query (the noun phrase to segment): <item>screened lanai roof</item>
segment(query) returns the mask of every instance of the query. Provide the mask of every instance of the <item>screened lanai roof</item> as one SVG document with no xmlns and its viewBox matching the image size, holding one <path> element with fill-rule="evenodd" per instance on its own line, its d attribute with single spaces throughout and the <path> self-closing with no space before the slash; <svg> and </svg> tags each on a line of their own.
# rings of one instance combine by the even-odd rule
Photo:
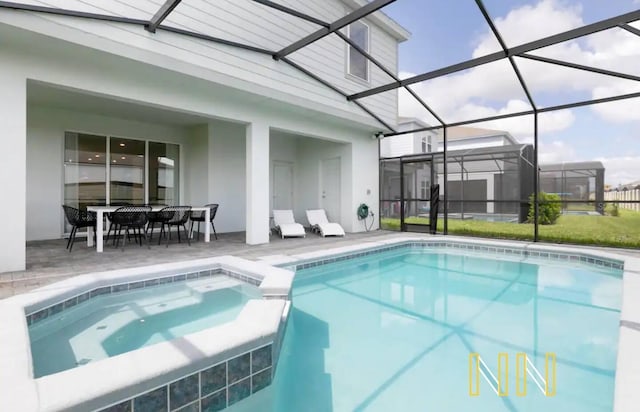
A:
<svg viewBox="0 0 640 412">
<path fill-rule="evenodd" d="M 445 172 L 443 159 L 445 154 L 440 152 L 425 154 L 419 154 L 380 159 L 383 161 L 389 161 L 391 162 L 401 160 L 405 162 L 415 162 L 417 163 L 427 161 L 434 162 L 437 173 L 458 173 L 462 171 L 470 173 L 493 171 L 503 171 L 506 163 L 516 165 L 521 159 L 530 163 L 530 160 L 524 152 L 528 148 L 532 145 L 523 144 L 509 145 L 456 150 L 447 152 L 447 171 Z"/>
<path fill-rule="evenodd" d="M 518 35 L 504 36 L 504 0 L 478 0 L 466 2 L 469 10 L 462 15 L 452 15 L 446 1 L 427 2 L 423 0 L 342 0 L 346 7 L 334 10 L 331 20 L 320 19 L 319 2 L 284 0 L 223 0 L 212 2 L 201 0 L 139 0 L 132 2 L 121 0 L 107 0 L 95 3 L 79 0 L 31 0 L 20 2 L 0 2 L 0 9 L 11 9 L 137 26 L 151 33 L 163 31 L 237 48 L 263 55 L 290 66 L 321 83 L 359 107 L 380 123 L 380 136 L 390 136 L 422 130 L 432 130 L 522 116 L 533 116 L 537 119 L 539 114 L 586 105 L 640 98 L 640 77 L 636 56 L 630 56 L 626 65 L 608 64 L 605 56 L 584 62 L 570 53 L 572 44 L 583 41 L 603 41 L 596 38 L 604 33 L 613 34 L 616 39 L 635 37 L 640 42 L 640 13 L 636 3 L 607 2 L 607 7 L 598 9 L 599 13 L 584 13 L 585 19 L 558 26 L 547 24 L 542 13 L 534 27 L 514 31 Z M 389 18 L 396 7 L 411 11 L 411 18 L 418 18 L 431 30 L 428 38 L 413 36 L 406 41 L 421 44 L 426 53 L 467 48 L 460 40 L 448 35 L 453 30 L 462 30 L 465 26 L 483 24 L 488 33 L 474 51 L 472 59 L 455 59 L 458 55 L 450 54 L 450 64 L 443 67 L 429 67 L 428 62 L 421 73 L 397 73 L 397 67 L 387 67 L 351 40 L 342 30 L 351 23 L 363 19 L 376 24 L 399 41 L 405 40 L 409 34 L 403 27 L 403 22 Z M 296 53 L 330 36 L 336 36 L 370 60 L 371 70 L 389 81 L 375 86 L 364 83 L 355 90 L 343 90 L 329 81 L 318 67 L 309 67 L 296 57 Z M 433 92 L 433 86 L 460 81 L 459 75 L 475 71 L 477 81 L 490 82 L 501 93 L 489 99 L 502 99 L 504 109 L 480 117 L 466 110 L 451 110 L 460 100 L 460 96 L 440 95 Z M 384 121 L 370 100 L 376 96 L 397 96 L 397 92 L 413 101 L 413 105 L 430 126 L 414 130 L 395 131 L 395 126 Z M 562 101 L 550 88 L 572 87 L 560 84 L 545 88 L 532 79 L 537 72 L 566 71 L 578 82 L 590 81 L 594 77 L 611 80 L 594 95 L 575 94 L 572 102 Z M 292 43 L 277 32 L 261 33 L 260 20 L 268 13 L 276 13 L 286 19 L 287 25 L 278 30 L 294 30 L 300 37 Z M 243 27 L 244 35 L 232 37 L 223 27 L 207 24 L 207 14 L 213 12 L 225 18 L 230 24 Z M 471 94 L 470 101 L 477 102 L 490 98 Z M 464 89 L 473 94 L 474 85 L 470 84 Z M 594 5 L 581 5 L 588 9 Z M 516 100 L 522 103 L 508 104 Z"/>
<path fill-rule="evenodd" d="M 548 164 L 541 164 L 540 167 L 541 171 L 577 171 L 584 170 L 593 171 L 597 170 L 604 169 L 603 163 L 599 161 L 584 161 L 582 162 L 568 162 Z"/>
</svg>

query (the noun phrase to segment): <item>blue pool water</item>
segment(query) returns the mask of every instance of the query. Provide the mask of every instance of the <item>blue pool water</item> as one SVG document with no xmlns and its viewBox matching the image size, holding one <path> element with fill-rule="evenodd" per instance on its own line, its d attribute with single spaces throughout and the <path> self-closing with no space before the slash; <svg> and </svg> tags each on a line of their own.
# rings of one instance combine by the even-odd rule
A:
<svg viewBox="0 0 640 412">
<path fill-rule="evenodd" d="M 218 275 L 213 277 L 174 283 L 97 297 L 52 316 L 29 327 L 35 378 L 40 377 L 172 339 L 234 320 L 246 302 L 252 298 L 262 298 L 258 288 L 238 281 L 225 275 Z"/>
<path fill-rule="evenodd" d="M 499 412 L 504 411 L 587 412 L 612 410 L 622 282 L 619 271 L 606 272 L 584 266 L 520 260 L 510 261 L 443 253 L 415 252 L 390 252 L 299 271 L 294 282 L 292 311 L 272 388 L 274 409 L 280 412 L 309 411 L 450 411 Z M 516 354 L 523 351 L 544 377 L 545 373 L 544 353 L 551 352 L 556 354 L 556 396 L 546 398 L 528 376 L 526 397 L 516 397 Z M 472 398 L 469 393 L 469 353 L 478 353 L 492 372 L 497 376 L 498 354 L 507 352 L 509 357 L 508 380 L 509 396 L 499 398 L 484 379 L 480 377 L 480 395 Z"/>
</svg>

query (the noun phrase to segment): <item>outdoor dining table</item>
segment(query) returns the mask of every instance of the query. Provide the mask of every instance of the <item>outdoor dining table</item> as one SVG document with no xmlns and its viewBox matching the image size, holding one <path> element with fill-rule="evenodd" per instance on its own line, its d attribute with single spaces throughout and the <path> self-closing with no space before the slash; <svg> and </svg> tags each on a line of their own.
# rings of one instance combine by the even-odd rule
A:
<svg viewBox="0 0 640 412">
<path fill-rule="evenodd" d="M 100 253 L 103 252 L 104 213 L 113 213 L 122 206 L 87 206 L 87 212 L 95 212 L 97 216 L 96 227 L 96 252 Z M 205 222 L 210 222 L 210 209 L 207 207 L 192 207 L 190 211 L 201 212 L 205 212 Z M 93 228 L 89 226 L 87 237 L 87 247 L 93 247 Z M 210 224 L 205 224 L 204 242 L 210 242 Z M 152 212 L 158 212 L 167 206 L 159 206 L 152 205 Z"/>
</svg>

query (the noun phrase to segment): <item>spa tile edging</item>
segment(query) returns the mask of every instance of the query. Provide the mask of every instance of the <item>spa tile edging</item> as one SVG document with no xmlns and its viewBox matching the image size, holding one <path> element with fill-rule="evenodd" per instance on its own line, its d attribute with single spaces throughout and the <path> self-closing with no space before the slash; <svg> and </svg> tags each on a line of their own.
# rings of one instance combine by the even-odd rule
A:
<svg viewBox="0 0 640 412">
<path fill-rule="evenodd" d="M 139 412 L 172 411 L 220 411 L 246 398 L 267 387 L 272 383 L 277 358 L 276 347 L 273 341 L 265 345 L 259 346 L 248 351 L 167 383 L 155 388 L 99 410 L 99 412 L 113 412 L 134 411 Z"/>
<path fill-rule="evenodd" d="M 253 277 L 222 268 L 195 271 L 178 274 L 133 281 L 124 283 L 120 283 L 109 286 L 101 286 L 85 291 L 65 300 L 49 305 L 39 310 L 30 312 L 26 314 L 27 324 L 30 326 L 53 315 L 57 314 L 67 309 L 94 298 L 105 295 L 122 292 L 146 288 L 172 283 L 180 282 L 202 278 L 212 277 L 216 275 L 225 275 L 230 277 L 255 286 L 259 286 L 262 281 Z"/>
<path fill-rule="evenodd" d="M 301 262 L 284 263 L 281 267 L 297 271 L 337 262 L 345 261 L 400 249 L 423 250 L 432 248 L 450 250 L 464 250 L 482 253 L 489 253 L 500 256 L 528 257 L 556 262 L 573 262 L 607 269 L 624 270 L 624 261 L 596 256 L 587 252 L 555 252 L 543 247 L 537 247 L 529 245 L 517 246 L 511 246 L 496 244 L 480 244 L 454 240 L 401 240 L 392 244 L 369 247 L 353 252 L 329 254 L 325 257 L 305 259 Z"/>
</svg>

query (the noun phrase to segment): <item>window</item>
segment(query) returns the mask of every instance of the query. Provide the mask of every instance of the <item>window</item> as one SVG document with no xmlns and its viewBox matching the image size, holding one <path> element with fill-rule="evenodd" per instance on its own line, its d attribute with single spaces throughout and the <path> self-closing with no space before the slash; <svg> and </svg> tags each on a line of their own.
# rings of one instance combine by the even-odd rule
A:
<svg viewBox="0 0 640 412">
<path fill-rule="evenodd" d="M 106 196 L 106 169 L 107 149 L 105 137 L 78 133 L 65 133 L 64 172 L 64 204 L 83 209 L 88 205 L 105 202 Z"/>
<path fill-rule="evenodd" d="M 115 138 L 110 138 L 110 155 L 111 161 L 109 164 L 110 171 L 109 175 L 110 177 L 109 198 L 111 203 L 121 203 L 144 204 L 145 202 L 144 186 L 145 176 L 145 142 L 138 140 Z"/>
<path fill-rule="evenodd" d="M 64 203 L 84 210 L 88 205 L 121 203 L 123 202 L 135 204 L 156 203 L 175 205 L 179 204 L 180 154 L 180 146 L 175 144 L 85 134 L 79 133 L 65 132 L 64 182 Z M 65 222 L 64 231 L 69 232 L 71 228 Z"/>
<path fill-rule="evenodd" d="M 348 46 L 347 72 L 351 75 L 366 81 L 369 81 L 369 65 L 366 57 L 352 46 Z M 365 24 L 359 21 L 356 21 L 349 26 L 348 33 L 349 38 L 364 51 L 369 52 L 369 27 Z"/>
<path fill-rule="evenodd" d="M 423 153 L 427 153 L 431 152 L 431 138 L 426 136 L 423 136 L 421 139 L 421 152 Z"/>
<path fill-rule="evenodd" d="M 167 144 L 163 143 L 149 142 L 149 178 L 148 182 L 149 186 L 148 194 L 149 198 L 149 203 L 155 203 L 173 205 L 179 205 L 179 174 L 180 170 L 179 163 L 179 146 L 174 144 Z"/>
</svg>

